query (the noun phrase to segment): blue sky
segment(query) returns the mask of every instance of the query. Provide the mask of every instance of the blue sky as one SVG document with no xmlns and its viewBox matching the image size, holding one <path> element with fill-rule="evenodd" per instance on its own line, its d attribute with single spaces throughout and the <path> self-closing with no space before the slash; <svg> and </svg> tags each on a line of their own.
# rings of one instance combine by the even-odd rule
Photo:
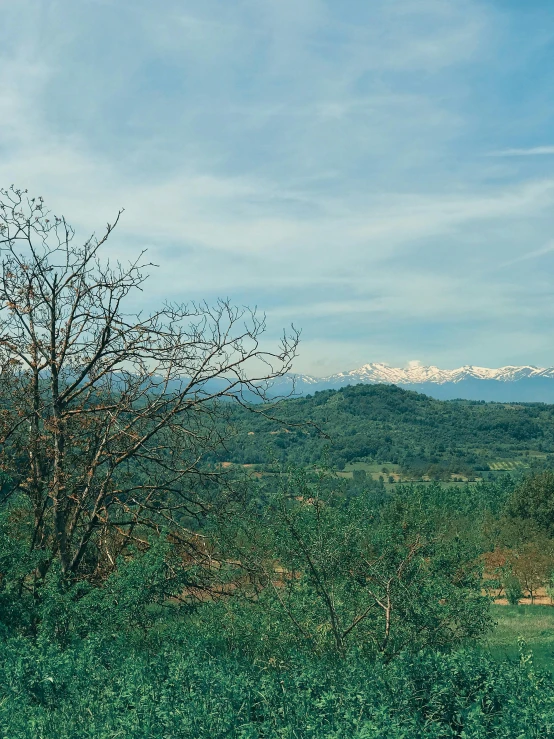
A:
<svg viewBox="0 0 554 739">
<path fill-rule="evenodd" d="M 227 0 L 21 0 L 0 2 L 0 184 L 26 187 L 75 224 L 82 237 L 112 218 L 119 207 L 127 209 L 109 252 L 123 258 L 144 247 L 158 267 L 143 298 L 145 308 L 165 298 L 183 300 L 223 296 L 267 311 L 270 340 L 291 320 L 303 330 L 296 370 L 321 375 L 379 360 L 398 366 L 414 360 L 441 366 L 525 364 L 554 365 L 554 4 L 549 0 Z"/>
</svg>

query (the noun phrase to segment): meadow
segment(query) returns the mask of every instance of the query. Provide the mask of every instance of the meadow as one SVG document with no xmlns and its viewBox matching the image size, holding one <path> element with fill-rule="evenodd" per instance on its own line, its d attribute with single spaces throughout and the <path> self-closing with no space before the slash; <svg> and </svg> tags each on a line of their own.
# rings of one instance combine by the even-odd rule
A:
<svg viewBox="0 0 554 739">
<path fill-rule="evenodd" d="M 514 661 L 519 661 L 522 649 L 527 650 L 533 655 L 534 663 L 537 669 L 554 673 L 554 607 L 541 605 L 521 605 L 517 606 L 503 605 L 492 605 L 492 614 L 495 625 L 483 643 L 486 648 L 497 659 L 501 661 L 507 659 Z"/>
</svg>

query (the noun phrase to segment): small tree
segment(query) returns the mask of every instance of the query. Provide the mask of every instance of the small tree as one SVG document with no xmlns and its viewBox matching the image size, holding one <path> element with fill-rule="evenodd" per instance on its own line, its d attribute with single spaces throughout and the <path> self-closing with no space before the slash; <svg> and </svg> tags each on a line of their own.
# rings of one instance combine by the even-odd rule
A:
<svg viewBox="0 0 554 739">
<path fill-rule="evenodd" d="M 548 470 L 529 477 L 518 486 L 506 506 L 506 512 L 508 517 L 517 521 L 525 521 L 535 525 L 539 529 L 543 531 L 550 537 L 554 537 L 554 471 Z"/>
<path fill-rule="evenodd" d="M 267 612 L 267 629 L 281 641 L 291 638 L 316 651 L 331 649 L 343 656 L 351 645 L 358 645 L 389 658 L 406 648 L 416 649 L 452 645 L 480 634 L 488 627 L 488 599 L 481 596 L 481 575 L 476 551 L 456 537 L 446 535 L 428 511 L 416 510 L 400 498 L 379 511 L 374 510 L 369 496 L 358 496 L 347 506 L 323 476 L 314 481 L 300 471 L 284 478 L 280 492 L 266 491 L 262 506 L 257 498 L 247 512 L 235 518 L 234 548 L 227 549 L 227 559 L 238 564 L 235 584 L 252 603 L 254 608 Z M 233 537 L 226 529 L 221 536 L 223 552 Z M 264 630 L 259 621 L 253 619 L 258 636 Z M 231 629 L 235 616 L 225 620 Z M 235 598 L 230 607 L 236 607 L 240 600 Z"/>
<path fill-rule="evenodd" d="M 550 540 L 543 540 L 527 542 L 512 553 L 509 560 L 513 579 L 517 579 L 524 591 L 528 593 L 532 603 L 534 603 L 538 590 L 546 586 L 554 565 L 554 553 Z"/>
<path fill-rule="evenodd" d="M 144 527 L 186 531 L 186 521 L 209 507 L 209 476 L 200 465 L 204 451 L 223 441 L 219 423 L 223 399 L 242 401 L 247 392 L 263 399 L 270 382 L 290 369 L 299 336 L 294 329 L 283 337 L 277 351 L 263 351 L 260 344 L 266 321 L 252 310 L 235 308 L 225 299 L 214 304 L 167 304 L 150 314 L 129 314 L 124 306 L 129 295 L 143 289 L 148 265 L 141 254 L 128 265 L 101 260 L 101 251 L 119 221 L 121 212 L 98 239 L 94 235 L 83 244 L 75 244 L 73 230 L 64 218 L 50 215 L 42 201 L 13 188 L 0 191 L 0 247 L 2 254 L 0 288 L 0 465 L 7 481 L 2 487 L 2 501 L 17 498 L 31 510 L 31 549 L 51 552 L 43 564 L 43 574 L 56 557 L 65 575 L 90 574 L 113 567 L 119 551 Z"/>
<path fill-rule="evenodd" d="M 524 596 L 523 590 L 520 582 L 518 578 L 512 574 L 509 574 L 505 580 L 504 587 L 507 599 L 510 605 L 516 606 Z"/>
</svg>

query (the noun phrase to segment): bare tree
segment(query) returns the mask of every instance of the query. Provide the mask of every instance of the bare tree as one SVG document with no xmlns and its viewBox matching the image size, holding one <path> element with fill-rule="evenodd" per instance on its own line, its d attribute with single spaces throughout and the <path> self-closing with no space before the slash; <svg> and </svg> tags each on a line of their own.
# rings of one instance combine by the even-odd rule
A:
<svg viewBox="0 0 554 739">
<path fill-rule="evenodd" d="M 201 464 L 203 453 L 221 441 L 221 425 L 217 421 L 225 400 L 244 401 L 246 391 L 264 399 L 269 383 L 289 370 L 299 341 L 295 328 L 284 334 L 277 351 L 264 351 L 260 344 L 266 320 L 249 309 L 233 307 L 227 299 L 209 304 L 166 305 L 152 314 L 126 314 L 125 303 L 130 294 L 143 288 L 148 266 L 142 253 L 128 266 L 103 260 L 100 252 L 119 221 L 121 211 L 99 238 L 94 235 L 81 245 L 75 243 L 73 230 L 63 217 L 52 216 L 41 200 L 13 187 L 0 192 L 0 246 L 3 256 L 0 280 L 0 453 L 3 502 L 11 496 L 25 501 L 32 514 L 32 547 L 50 552 L 45 568 L 57 557 L 65 574 L 90 574 L 113 561 L 121 547 L 144 526 L 158 527 L 165 522 L 175 530 L 209 503 L 197 490 L 210 481 Z"/>
</svg>

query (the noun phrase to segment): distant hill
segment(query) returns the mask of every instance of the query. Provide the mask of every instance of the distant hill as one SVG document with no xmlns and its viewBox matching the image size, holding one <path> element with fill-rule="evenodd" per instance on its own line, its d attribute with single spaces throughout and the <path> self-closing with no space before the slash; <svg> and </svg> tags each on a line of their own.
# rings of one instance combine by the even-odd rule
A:
<svg viewBox="0 0 554 739">
<path fill-rule="evenodd" d="M 262 415 L 240 408 L 231 410 L 236 434 L 228 438 L 225 450 L 213 457 L 213 461 L 266 465 L 276 461 L 300 465 L 317 464 L 327 455 L 330 463 L 340 469 L 347 464 L 357 462 L 397 464 L 408 474 L 449 479 L 452 474 L 468 475 L 489 470 L 541 467 L 554 462 L 554 406 L 540 403 L 528 404 L 488 403 L 481 401 L 457 400 L 443 401 L 391 385 L 360 384 L 335 390 L 316 391 L 313 395 L 279 402 L 270 413 L 283 421 L 278 424 Z"/>
<path fill-rule="evenodd" d="M 392 384 L 440 399 L 461 399 L 506 402 L 537 402 L 554 403 L 554 367 L 542 368 L 531 366 L 508 366 L 495 369 L 469 365 L 451 370 L 444 370 L 434 366 L 423 366 L 413 362 L 406 368 L 394 368 L 382 363 L 369 363 L 355 370 L 347 371 L 324 377 L 316 377 L 302 374 L 288 375 L 273 384 L 272 394 L 286 394 L 294 387 L 295 393 L 302 396 L 326 389 L 338 389 L 347 385 L 366 384 Z"/>
</svg>

